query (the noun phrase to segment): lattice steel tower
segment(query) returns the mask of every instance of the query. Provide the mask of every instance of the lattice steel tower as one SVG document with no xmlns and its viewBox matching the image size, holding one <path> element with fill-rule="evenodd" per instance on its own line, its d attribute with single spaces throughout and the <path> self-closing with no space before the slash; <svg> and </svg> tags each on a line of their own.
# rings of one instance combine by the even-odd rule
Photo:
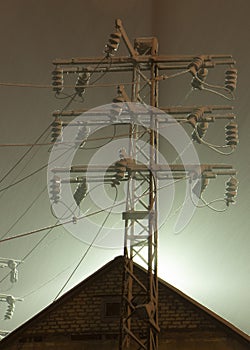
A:
<svg viewBox="0 0 250 350">
<path fill-rule="evenodd" d="M 154 108 L 159 108 L 159 82 L 181 74 L 191 74 L 191 85 L 194 90 L 208 90 L 228 99 L 233 99 L 233 93 L 236 86 L 237 72 L 233 67 L 235 63 L 230 55 L 170 56 L 163 56 L 158 54 L 158 42 L 156 37 L 136 38 L 132 46 L 120 19 L 115 21 L 115 30 L 110 36 L 108 43 L 105 48 L 105 58 L 88 58 L 58 59 L 54 61 L 55 69 L 53 75 L 53 89 L 59 95 L 66 86 L 63 79 L 72 74 L 77 74 L 75 89 L 75 94 L 81 96 L 91 85 L 91 79 L 94 74 L 125 72 L 132 72 L 131 95 L 127 93 L 128 87 L 121 83 L 117 83 L 118 96 L 114 100 L 114 110 L 130 109 L 132 117 L 126 122 L 129 127 L 129 149 L 120 151 L 120 157 L 115 164 L 109 167 L 109 176 L 114 186 L 118 186 L 123 181 L 127 181 L 126 207 L 121 216 L 125 223 L 124 246 L 124 268 L 122 294 L 121 322 L 119 350 L 134 349 L 157 350 L 160 328 L 158 318 L 158 276 L 157 272 L 158 260 L 158 183 L 161 179 L 170 180 L 190 177 L 195 175 L 196 185 L 193 189 L 194 194 L 199 198 L 207 185 L 209 180 L 220 175 L 230 175 L 231 179 L 227 183 L 227 191 L 225 197 L 226 206 L 234 202 L 236 191 L 237 181 L 234 176 L 236 172 L 231 165 L 219 164 L 202 164 L 197 171 L 197 164 L 174 164 L 167 166 L 158 163 L 159 124 L 167 126 L 169 120 L 160 113 L 154 114 Z M 226 126 L 226 146 L 233 152 L 238 142 L 235 115 L 231 111 L 232 107 L 224 105 L 218 106 L 189 106 L 167 107 L 161 109 L 171 115 L 178 122 L 185 122 L 191 125 L 193 131 L 192 138 L 196 143 L 203 143 L 214 149 L 218 149 L 217 145 L 212 145 L 203 139 L 209 125 L 219 119 L 224 119 L 230 121 Z M 63 110 L 54 113 L 53 142 L 61 134 L 63 126 L 68 124 L 62 119 L 79 115 L 83 112 Z M 208 70 L 219 66 L 227 65 L 225 86 L 213 86 L 206 82 Z M 142 128 L 144 141 L 147 145 L 146 149 L 142 149 L 139 144 L 142 132 L 141 127 L 136 121 L 138 111 L 133 109 L 134 101 L 143 108 L 138 107 L 140 115 L 147 111 L 146 121 L 147 127 Z M 134 258 L 145 266 L 147 277 L 136 275 L 133 268 Z M 128 57 L 115 55 L 122 40 L 125 44 L 129 53 Z M 88 166 L 84 165 L 77 168 L 72 167 L 71 172 L 86 172 Z M 119 123 L 122 113 L 111 116 Z M 144 165 L 138 161 L 141 155 L 147 160 Z M 137 195 L 138 190 L 143 188 L 145 196 Z M 103 168 L 92 170 L 102 172 Z M 78 177 L 71 181 L 77 182 Z M 91 173 L 91 166 L 87 170 Z M 170 75 L 166 72 L 175 72 Z M 151 106 L 152 110 L 147 107 Z"/>
</svg>

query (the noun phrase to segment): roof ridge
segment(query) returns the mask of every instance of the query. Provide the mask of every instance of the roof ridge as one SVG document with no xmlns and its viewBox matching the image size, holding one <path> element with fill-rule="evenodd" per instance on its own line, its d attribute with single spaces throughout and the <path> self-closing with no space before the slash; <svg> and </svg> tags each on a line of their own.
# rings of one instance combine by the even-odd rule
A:
<svg viewBox="0 0 250 350">
<path fill-rule="evenodd" d="M 4 338 L 0 341 L 2 346 L 6 341 L 6 344 L 9 340 L 18 337 L 18 334 L 24 330 L 36 319 L 38 319 L 44 315 L 49 311 L 51 311 L 61 303 L 65 301 L 74 294 L 81 288 L 83 284 L 86 284 L 97 277 L 101 273 L 110 268 L 117 263 L 122 263 L 124 256 L 120 255 L 114 258 L 93 273 L 64 294 L 56 300 L 51 303 L 39 312 L 17 328 Z M 250 343 L 250 336 L 241 330 L 225 319 L 223 318 L 207 307 L 189 296 L 176 287 L 159 277 L 159 283 L 169 289 L 173 292 L 177 294 L 204 312 L 212 317 L 220 323 L 228 328 L 228 329 Z M 142 271 L 146 273 L 146 269 L 137 263 L 134 263 L 135 267 Z"/>
</svg>

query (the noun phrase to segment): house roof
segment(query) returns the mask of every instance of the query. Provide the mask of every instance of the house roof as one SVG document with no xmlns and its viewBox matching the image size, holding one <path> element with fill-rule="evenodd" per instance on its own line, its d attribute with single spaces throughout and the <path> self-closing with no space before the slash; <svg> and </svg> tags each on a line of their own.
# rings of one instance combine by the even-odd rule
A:
<svg viewBox="0 0 250 350">
<path fill-rule="evenodd" d="M 16 339 L 37 320 L 42 318 L 52 311 L 57 307 L 65 303 L 69 299 L 76 294 L 90 283 L 94 282 L 94 280 L 99 278 L 103 273 L 107 272 L 113 268 L 117 264 L 122 264 L 123 260 L 123 256 L 118 256 L 103 266 L 94 273 L 67 292 L 62 296 L 53 302 L 26 322 L 16 329 L 1 340 L 1 349 L 5 345 L 9 344 Z M 245 340 L 250 343 L 250 336 L 245 333 L 232 324 L 215 313 L 203 305 L 193 299 L 178 289 L 167 282 L 159 278 L 159 283 L 178 295 L 198 308 L 204 312 L 209 315 L 227 329 L 231 333 Z M 142 271 L 146 272 L 146 270 L 138 264 L 134 263 L 135 267 Z"/>
</svg>

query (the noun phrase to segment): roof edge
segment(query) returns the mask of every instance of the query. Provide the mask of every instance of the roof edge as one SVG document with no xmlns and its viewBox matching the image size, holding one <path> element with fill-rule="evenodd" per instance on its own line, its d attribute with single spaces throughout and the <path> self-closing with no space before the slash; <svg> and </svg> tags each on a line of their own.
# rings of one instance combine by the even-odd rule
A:
<svg viewBox="0 0 250 350">
<path fill-rule="evenodd" d="M 74 294 L 81 288 L 83 284 L 86 284 L 96 278 L 106 270 L 111 268 L 116 262 L 122 263 L 124 256 L 118 256 L 113 259 L 104 265 L 92 274 L 64 294 L 59 298 L 51 303 L 39 312 L 17 328 L 0 341 L 1 345 L 7 345 L 8 342 L 17 338 L 20 333 L 29 327 L 32 322 L 46 314 L 47 312 L 52 310 L 60 304 L 65 301 Z M 208 308 L 200 303 L 196 301 L 180 290 L 159 277 L 159 283 L 177 294 L 218 321 L 218 322 L 243 339 L 250 343 L 250 335 L 244 332 L 237 327 Z M 146 272 L 145 268 L 136 263 L 133 263 L 136 267 L 144 272 Z"/>
</svg>

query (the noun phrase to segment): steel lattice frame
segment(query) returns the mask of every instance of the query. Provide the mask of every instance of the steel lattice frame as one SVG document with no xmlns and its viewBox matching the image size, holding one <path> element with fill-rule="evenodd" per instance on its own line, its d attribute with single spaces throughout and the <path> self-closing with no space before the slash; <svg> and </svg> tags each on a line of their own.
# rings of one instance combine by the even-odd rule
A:
<svg viewBox="0 0 250 350">
<path fill-rule="evenodd" d="M 130 126 L 129 137 L 129 148 L 123 160 L 130 159 L 131 163 L 126 169 L 124 178 L 127 182 L 126 207 L 123 213 L 123 219 L 125 223 L 124 246 L 124 262 L 119 350 L 124 350 L 129 348 L 134 349 L 157 350 L 159 329 L 158 318 L 158 278 L 157 274 L 158 258 L 158 207 L 157 194 L 159 173 L 173 172 L 173 177 L 180 178 L 180 172 L 184 177 L 188 169 L 192 169 L 192 164 L 187 167 L 177 164 L 167 167 L 158 164 L 158 128 L 160 123 L 166 123 L 166 119 L 156 118 L 148 112 L 148 123 L 149 127 L 144 130 L 143 134 L 146 139 L 146 150 L 139 147 L 138 142 L 141 136 L 140 127 L 132 117 L 128 122 Z M 199 57 L 187 56 L 158 56 L 158 41 L 155 37 L 147 38 L 136 38 L 134 48 L 130 42 L 120 20 L 116 20 L 116 29 L 120 33 L 131 56 L 112 57 L 112 65 L 110 65 L 110 57 L 102 58 L 77 58 L 65 60 L 56 60 L 52 63 L 66 74 L 83 72 L 96 73 L 102 72 L 108 69 L 109 72 L 132 72 L 132 82 L 127 85 L 132 87 L 131 98 L 126 94 L 127 86 L 119 85 L 118 90 L 123 97 L 125 102 L 138 102 L 158 108 L 158 82 L 165 79 L 166 75 L 159 75 L 159 71 L 182 69 L 196 69 L 202 60 L 204 68 L 212 68 L 217 65 L 234 65 L 231 55 L 203 55 Z M 236 174 L 230 165 L 210 164 L 201 165 L 201 173 L 208 178 L 213 178 L 219 175 Z M 231 113 L 215 115 L 212 111 L 231 110 L 229 106 L 203 106 L 203 121 L 212 123 L 216 119 L 233 119 L 236 117 Z M 162 107 L 166 112 L 171 113 L 179 121 L 188 121 L 187 117 L 197 106 Z M 102 172 L 107 170 L 105 165 L 92 168 L 85 166 L 72 166 L 71 173 L 78 172 Z M 147 277 L 137 275 L 134 270 L 134 262 L 135 258 L 146 269 Z M 70 117 L 79 115 L 84 111 L 68 111 L 54 112 L 54 117 Z M 109 179 L 115 179 L 116 166 L 109 166 Z M 139 164 L 141 157 L 147 160 L 143 164 Z M 65 169 L 54 169 L 57 174 Z M 69 181 L 78 181 L 78 177 Z M 145 196 L 140 196 L 142 190 Z M 146 92 L 145 96 L 140 96 Z M 59 83 L 59 92 L 61 87 Z"/>
<path fill-rule="evenodd" d="M 158 291 L 157 262 L 158 254 L 157 250 L 158 246 L 157 191 L 157 176 L 155 176 L 153 169 L 157 162 L 158 141 L 156 120 L 153 116 L 149 116 L 150 120 L 149 123 L 150 127 L 147 131 L 148 135 L 147 150 L 142 153 L 142 149 L 137 145 L 138 125 L 132 124 L 130 130 L 130 146 L 129 155 L 133 160 L 138 161 L 138 154 L 143 156 L 146 160 L 149 169 L 147 174 L 141 174 L 142 177 L 141 182 L 132 178 L 128 181 L 126 211 L 124 214 L 125 226 L 124 251 L 124 268 L 122 302 L 122 310 L 120 340 L 120 349 L 128 348 L 132 342 L 136 344 L 139 349 L 158 349 L 158 335 L 159 331 L 158 320 Z M 150 105 L 158 107 L 158 84 L 156 79 L 158 71 L 153 62 L 149 71 L 150 75 L 149 79 L 141 72 L 139 64 L 135 64 L 133 72 L 133 87 L 131 100 L 141 102 L 140 92 L 147 87 L 149 90 Z M 146 281 L 135 275 L 133 264 L 134 259 L 136 259 L 146 266 L 147 276 Z M 138 199 L 137 190 L 142 188 L 146 190 L 147 196 L 146 200 Z M 151 54 L 153 49 L 156 53 L 157 42 L 154 40 L 155 47 L 149 48 Z M 148 81 L 155 82 L 149 85 Z M 141 80 L 143 80 L 143 84 L 141 88 Z"/>
</svg>

